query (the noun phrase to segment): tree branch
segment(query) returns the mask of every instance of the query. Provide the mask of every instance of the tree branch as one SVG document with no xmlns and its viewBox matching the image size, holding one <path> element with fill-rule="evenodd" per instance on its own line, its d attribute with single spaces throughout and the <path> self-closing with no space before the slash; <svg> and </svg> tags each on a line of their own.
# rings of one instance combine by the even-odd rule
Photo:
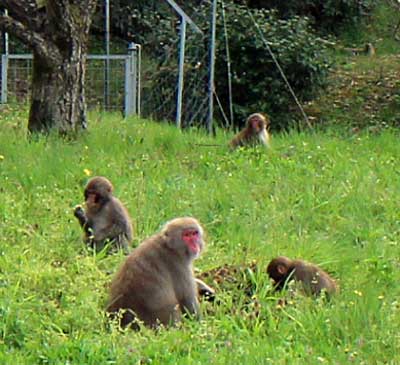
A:
<svg viewBox="0 0 400 365">
<path fill-rule="evenodd" d="M 79 31 L 88 32 L 90 25 L 92 16 L 97 6 L 98 0 L 88 0 L 84 2 L 75 1 L 67 0 L 47 0 L 46 6 L 48 14 L 48 17 L 58 19 L 58 23 L 60 28 L 67 29 L 67 32 Z M 80 23 L 75 20 L 76 14 L 79 14 L 82 20 Z"/>
<path fill-rule="evenodd" d="M 50 65 L 58 64 L 57 62 L 61 57 L 59 50 L 50 41 L 43 38 L 40 34 L 29 29 L 25 25 L 9 16 L 4 15 L 0 15 L 0 30 L 8 32 L 16 37 L 33 50 L 40 56 Z"/>
<path fill-rule="evenodd" d="M 38 10 L 35 2 L 20 0 L 2 0 L 2 7 L 8 10 L 9 16 L 27 26 L 28 28 L 36 30 L 36 31 L 40 29 L 40 23 L 37 18 Z"/>
</svg>

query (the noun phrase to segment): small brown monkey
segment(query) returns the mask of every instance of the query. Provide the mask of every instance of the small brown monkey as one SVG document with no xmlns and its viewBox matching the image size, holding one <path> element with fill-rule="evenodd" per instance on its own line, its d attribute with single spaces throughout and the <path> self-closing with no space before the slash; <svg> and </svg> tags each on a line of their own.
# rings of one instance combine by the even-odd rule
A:
<svg viewBox="0 0 400 365">
<path fill-rule="evenodd" d="M 84 240 L 87 245 L 99 252 L 109 243 L 113 249 L 123 249 L 127 254 L 129 245 L 132 240 L 133 232 L 131 220 L 127 211 L 119 199 L 113 196 L 113 187 L 110 181 L 104 177 L 98 176 L 90 179 L 86 186 L 84 191 L 85 203 L 85 209 L 79 205 L 74 208 L 74 215 L 78 220 L 84 232 Z"/>
<path fill-rule="evenodd" d="M 230 147 L 234 149 L 238 147 L 244 146 L 255 145 L 260 144 L 269 147 L 270 137 L 267 128 L 270 122 L 269 117 L 259 113 L 255 113 L 250 115 L 247 119 L 245 128 L 240 131 L 230 142 Z"/>
<path fill-rule="evenodd" d="M 373 47 L 372 43 L 367 43 L 365 46 L 364 53 L 369 56 L 374 56 L 376 52 L 374 46 Z"/>
<path fill-rule="evenodd" d="M 370 57 L 374 56 L 376 52 L 374 46 L 373 47 L 372 43 L 366 43 L 364 47 L 358 48 L 343 48 L 345 52 L 349 53 L 350 54 L 353 56 L 364 55 L 370 56 Z"/>
<path fill-rule="evenodd" d="M 106 310 L 114 317 L 119 310 L 123 310 L 120 314 L 120 325 L 124 327 L 130 324 L 132 328 L 139 329 L 139 324 L 135 322 L 136 318 L 142 321 L 147 326 L 154 328 L 160 324 L 169 325 L 180 321 L 182 314 L 187 314 L 197 317 L 201 316 L 198 299 L 198 282 L 194 277 L 192 263 L 200 254 L 204 246 L 202 227 L 196 219 L 188 217 L 183 218 L 176 218 L 166 223 L 161 231 L 142 242 L 128 257 L 111 283 L 110 301 Z"/>
<path fill-rule="evenodd" d="M 274 280 L 277 290 L 281 290 L 291 279 L 301 283 L 306 293 L 312 295 L 319 295 L 324 291 L 329 296 L 337 292 L 338 290 L 336 283 L 328 274 L 316 265 L 300 260 L 293 260 L 284 256 L 282 256 L 272 259 L 267 268 L 267 271 L 270 277 Z"/>
</svg>

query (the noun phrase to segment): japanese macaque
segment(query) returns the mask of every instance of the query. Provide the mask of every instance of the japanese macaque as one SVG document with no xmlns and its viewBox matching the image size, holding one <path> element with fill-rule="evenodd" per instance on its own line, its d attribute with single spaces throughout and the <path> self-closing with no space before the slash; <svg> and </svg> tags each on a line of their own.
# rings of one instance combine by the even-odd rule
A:
<svg viewBox="0 0 400 365">
<path fill-rule="evenodd" d="M 277 290 L 281 290 L 291 279 L 301 283 L 306 294 L 317 296 L 324 292 L 329 296 L 336 293 L 338 290 L 336 283 L 328 274 L 316 265 L 300 260 L 293 260 L 284 256 L 282 256 L 272 259 L 267 268 L 267 271 L 270 277 L 274 280 Z"/>
<path fill-rule="evenodd" d="M 230 142 L 230 147 L 234 149 L 238 147 L 255 145 L 260 144 L 269 147 L 270 137 L 267 128 L 270 122 L 268 116 L 263 116 L 265 115 L 259 113 L 255 113 L 250 115 L 247 119 L 245 128 L 240 131 Z"/>
<path fill-rule="evenodd" d="M 361 55 L 374 56 L 376 52 L 374 46 L 373 47 L 372 43 L 366 43 L 364 47 L 360 48 L 344 48 L 345 51 L 353 56 Z"/>
<path fill-rule="evenodd" d="M 198 300 L 199 282 L 194 276 L 192 263 L 200 254 L 204 247 L 203 230 L 197 219 L 187 217 L 173 219 L 166 223 L 162 230 L 144 241 L 129 255 L 111 283 L 110 301 L 106 310 L 114 318 L 119 318 L 121 327 L 129 325 L 135 329 L 140 329 L 140 322 L 149 327 L 154 328 L 161 324 L 166 326 L 178 323 L 184 313 L 196 318 L 200 317 L 200 309 Z"/>
<path fill-rule="evenodd" d="M 131 220 L 127 211 L 119 199 L 113 196 L 113 187 L 111 183 L 107 178 L 98 176 L 90 179 L 86 186 L 84 191 L 85 203 L 85 208 L 79 205 L 74 208 L 74 215 L 78 220 L 84 232 L 84 240 L 87 245 L 99 252 L 109 243 L 111 250 L 116 250 L 121 249 L 128 253 L 130 243 L 133 237 L 133 232 Z"/>
</svg>

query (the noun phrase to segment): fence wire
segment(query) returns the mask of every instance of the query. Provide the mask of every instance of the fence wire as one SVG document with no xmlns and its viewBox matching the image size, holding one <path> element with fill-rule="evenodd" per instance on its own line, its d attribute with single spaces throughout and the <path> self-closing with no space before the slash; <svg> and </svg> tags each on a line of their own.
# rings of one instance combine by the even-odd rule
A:
<svg viewBox="0 0 400 365">
<path fill-rule="evenodd" d="M 125 94 L 125 60 L 127 56 L 118 56 L 118 58 L 109 58 L 110 71 L 108 88 L 105 87 L 106 83 L 105 76 L 105 59 L 92 59 L 97 56 L 89 56 L 87 61 L 85 82 L 86 100 L 89 109 L 94 109 L 108 111 L 119 111 L 124 112 Z M 32 58 L 27 55 L 13 55 L 8 59 L 7 76 L 7 103 L 26 104 L 30 102 L 30 89 L 32 74 Z M 0 79 L 0 89 L 4 81 L 2 76 Z"/>
</svg>

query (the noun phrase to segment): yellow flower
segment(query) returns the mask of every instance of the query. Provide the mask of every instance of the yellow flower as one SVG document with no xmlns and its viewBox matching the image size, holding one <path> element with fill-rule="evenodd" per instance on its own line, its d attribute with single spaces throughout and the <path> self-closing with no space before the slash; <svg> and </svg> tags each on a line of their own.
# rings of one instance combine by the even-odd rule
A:
<svg viewBox="0 0 400 365">
<path fill-rule="evenodd" d="M 83 171 L 86 176 L 89 176 L 93 173 L 88 169 L 84 169 Z"/>
<path fill-rule="evenodd" d="M 379 297 L 378 295 L 378 299 L 382 300 L 383 298 L 384 300 L 384 295 L 380 295 Z"/>
<path fill-rule="evenodd" d="M 362 292 L 355 290 L 354 289 L 354 293 L 359 296 L 361 297 L 363 295 Z"/>
<path fill-rule="evenodd" d="M 4 160 L 4 156 L 2 155 L 0 155 L 0 161 L 3 160 Z"/>
</svg>

